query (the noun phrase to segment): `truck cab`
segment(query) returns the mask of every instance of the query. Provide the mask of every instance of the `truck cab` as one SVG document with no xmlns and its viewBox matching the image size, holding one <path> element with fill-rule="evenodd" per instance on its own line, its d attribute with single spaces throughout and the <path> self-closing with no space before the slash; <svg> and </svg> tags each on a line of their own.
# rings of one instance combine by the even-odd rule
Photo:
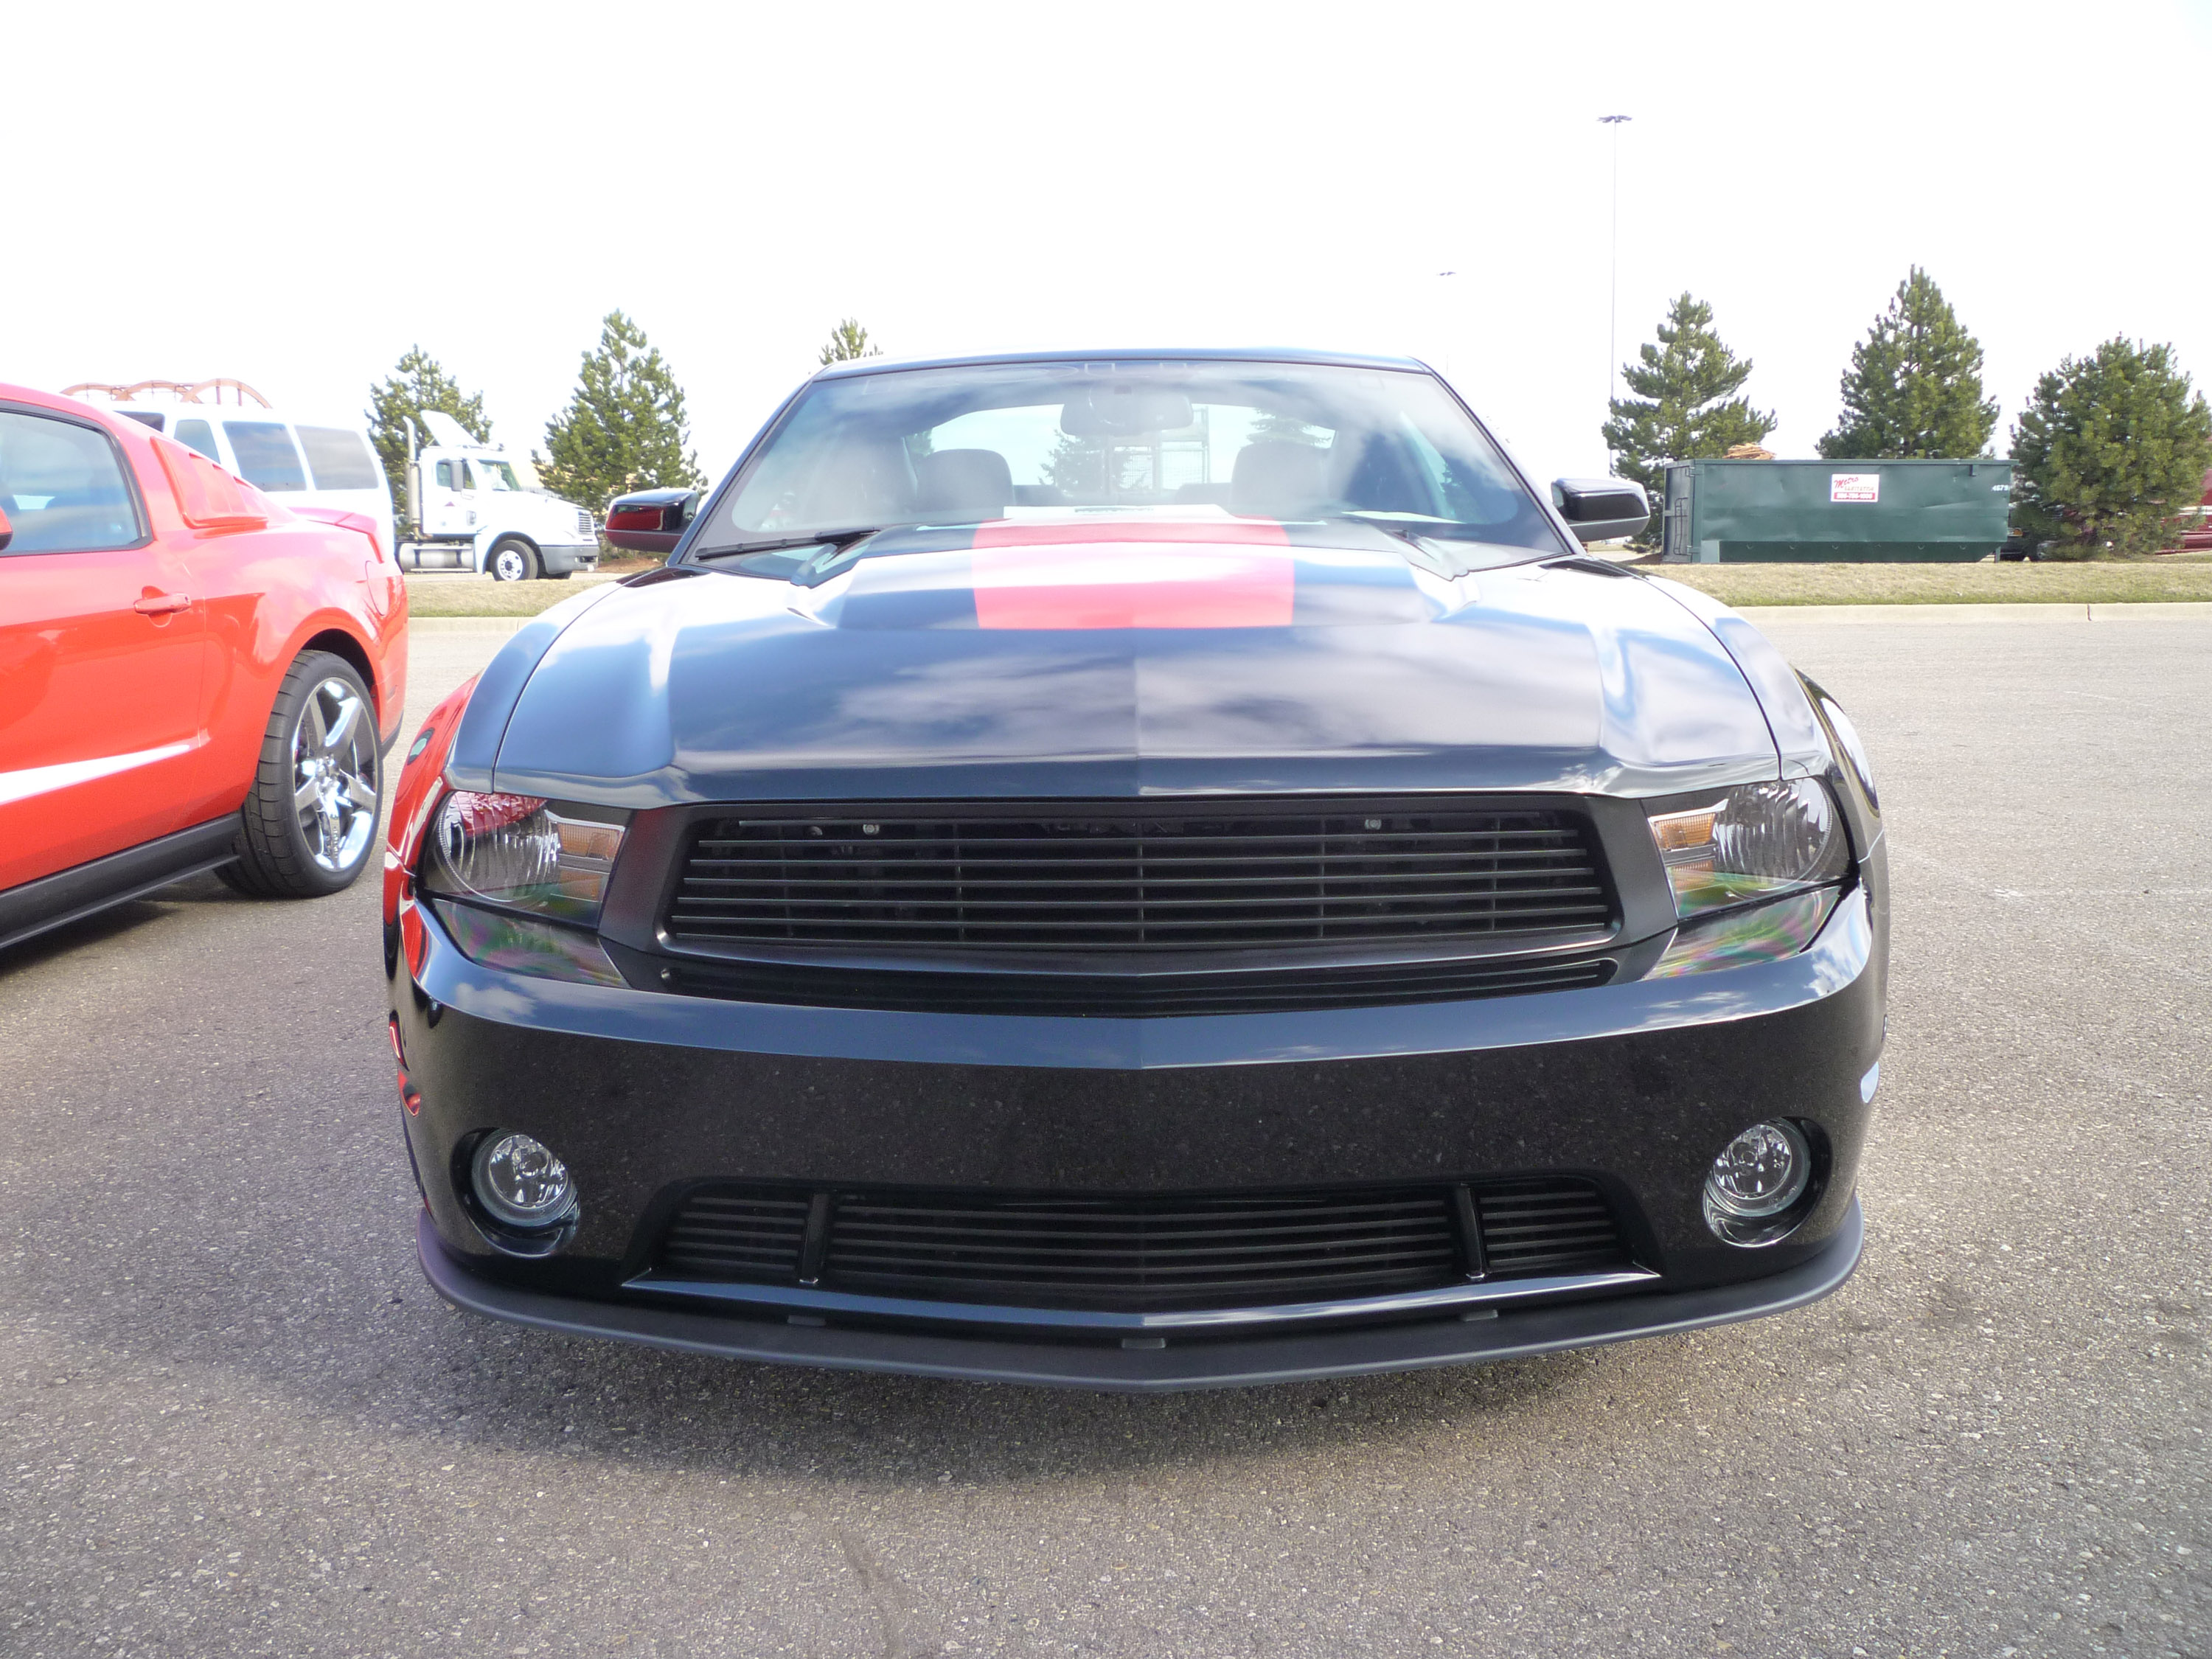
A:
<svg viewBox="0 0 2212 1659">
<path fill-rule="evenodd" d="M 599 554 L 596 529 L 589 511 L 546 493 L 527 459 L 475 440 L 451 416 L 427 410 L 419 416 L 429 441 L 416 448 L 409 464 L 409 502 L 418 538 L 399 544 L 399 563 L 404 569 L 481 571 L 498 580 L 566 578 L 575 571 L 595 569 Z"/>
</svg>

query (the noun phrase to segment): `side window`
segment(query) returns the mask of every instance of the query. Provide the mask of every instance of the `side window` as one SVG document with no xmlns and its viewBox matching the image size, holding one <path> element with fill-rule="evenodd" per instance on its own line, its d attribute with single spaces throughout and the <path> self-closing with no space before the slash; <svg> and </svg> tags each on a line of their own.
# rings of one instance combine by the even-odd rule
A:
<svg viewBox="0 0 2212 1659">
<path fill-rule="evenodd" d="M 0 511 L 5 511 L 14 532 L 4 555 L 59 551 L 93 551 L 131 547 L 143 540 L 146 533 L 113 441 L 94 428 L 37 415 L 0 410 Z"/>
<path fill-rule="evenodd" d="M 301 446 L 304 448 L 316 489 L 375 489 L 380 477 L 380 469 L 361 434 L 345 429 L 301 426 L 295 428 Z"/>
<path fill-rule="evenodd" d="M 226 431 L 245 479 L 263 490 L 272 493 L 304 491 L 307 487 L 305 474 L 288 428 L 279 422 L 225 422 Z"/>
<path fill-rule="evenodd" d="M 456 463 L 459 469 L 461 480 L 459 487 L 465 490 L 475 490 L 477 487 L 477 481 L 473 469 L 466 461 Z"/>
<path fill-rule="evenodd" d="M 451 489 L 459 488 L 456 476 L 456 463 L 449 459 L 439 461 L 436 465 L 436 483 L 439 488 Z"/>
<path fill-rule="evenodd" d="M 193 449 L 218 465 L 222 465 L 211 425 L 206 420 L 187 419 L 178 422 L 173 435 L 176 441 Z"/>
</svg>

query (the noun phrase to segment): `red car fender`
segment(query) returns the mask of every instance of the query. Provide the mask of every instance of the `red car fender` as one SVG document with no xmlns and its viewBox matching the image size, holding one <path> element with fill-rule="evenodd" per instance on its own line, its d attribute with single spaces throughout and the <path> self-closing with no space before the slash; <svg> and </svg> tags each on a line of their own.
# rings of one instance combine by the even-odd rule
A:
<svg viewBox="0 0 2212 1659">
<path fill-rule="evenodd" d="M 380 555 L 383 550 L 377 537 L 375 521 L 365 515 L 343 509 L 308 505 L 291 509 L 296 517 L 311 519 L 357 532 L 368 538 L 374 549 Z"/>
<path fill-rule="evenodd" d="M 420 969 L 422 945 L 420 919 L 415 904 L 412 876 L 435 808 L 444 793 L 442 776 L 452 741 L 478 678 L 472 676 L 433 709 L 408 750 L 392 796 L 384 858 L 383 916 L 387 943 L 387 968 L 396 967 L 395 954 L 404 949 L 411 973 Z"/>
</svg>

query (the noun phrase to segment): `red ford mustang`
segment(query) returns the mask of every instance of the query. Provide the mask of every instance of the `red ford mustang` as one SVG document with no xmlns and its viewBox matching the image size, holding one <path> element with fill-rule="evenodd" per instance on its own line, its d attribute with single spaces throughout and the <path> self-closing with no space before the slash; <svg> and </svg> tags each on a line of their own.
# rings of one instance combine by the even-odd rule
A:
<svg viewBox="0 0 2212 1659">
<path fill-rule="evenodd" d="M 0 948 L 196 872 L 214 870 L 237 890 L 264 896 L 316 896 L 347 887 L 369 862 L 378 813 L 382 755 L 399 732 L 404 702 L 407 603 L 402 576 L 368 520 L 347 513 L 287 511 L 193 451 L 72 400 L 0 384 Z"/>
</svg>

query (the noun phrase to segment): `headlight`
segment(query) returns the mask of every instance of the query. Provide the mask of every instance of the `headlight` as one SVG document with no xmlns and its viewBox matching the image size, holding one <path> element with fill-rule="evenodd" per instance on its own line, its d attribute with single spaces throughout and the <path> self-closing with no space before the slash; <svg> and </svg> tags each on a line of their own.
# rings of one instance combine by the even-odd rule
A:
<svg viewBox="0 0 2212 1659">
<path fill-rule="evenodd" d="M 1752 784 L 1725 790 L 1696 808 L 1654 814 L 1649 821 L 1683 923 L 1649 977 L 1669 977 L 1782 959 L 1804 950 L 1819 933 L 1840 896 L 1839 884 L 1850 868 L 1850 848 L 1838 809 L 1825 785 L 1815 780 Z"/>
<path fill-rule="evenodd" d="M 422 878 L 425 890 L 449 897 L 473 900 L 580 924 L 596 922 L 623 835 L 623 823 L 576 816 L 578 810 L 530 797 L 458 791 L 449 793 L 439 809 Z"/>
<path fill-rule="evenodd" d="M 574 927 L 535 921 L 521 915 L 488 910 L 470 904 L 432 901 L 434 911 L 465 957 L 483 965 L 544 978 L 617 986 L 626 984 L 593 933 Z"/>
<path fill-rule="evenodd" d="M 1686 917 L 1841 880 L 1850 867 L 1850 848 L 1836 805 L 1823 784 L 1810 779 L 1742 786 L 1723 792 L 1705 805 L 1652 816 L 1650 825 L 1671 883 L 1678 916 Z"/>
<path fill-rule="evenodd" d="M 590 811 L 524 796 L 455 791 L 441 804 L 420 875 L 420 884 L 462 954 L 483 965 L 552 979 L 610 985 L 625 983 L 593 933 L 624 830 L 623 823 L 581 815 Z"/>
<path fill-rule="evenodd" d="M 1648 978 L 1672 977 L 1783 959 L 1804 951 L 1819 933 L 1838 898 L 1839 889 L 1829 886 L 1733 910 L 1681 926 L 1658 963 L 1649 971 Z"/>
</svg>

